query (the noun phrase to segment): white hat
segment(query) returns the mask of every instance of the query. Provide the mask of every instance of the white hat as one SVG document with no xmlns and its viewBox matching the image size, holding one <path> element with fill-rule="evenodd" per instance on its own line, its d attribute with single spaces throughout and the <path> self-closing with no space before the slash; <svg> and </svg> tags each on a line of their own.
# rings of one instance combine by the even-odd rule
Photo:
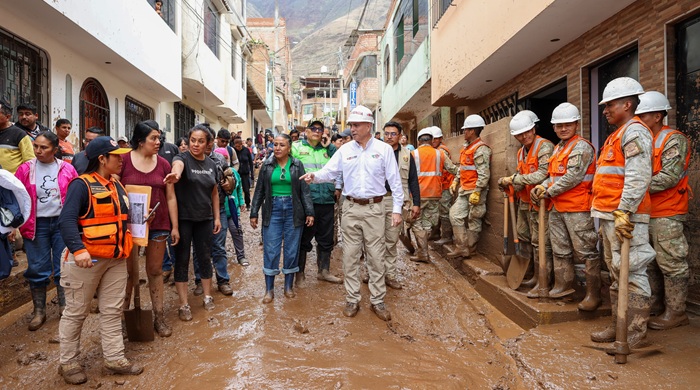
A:
<svg viewBox="0 0 700 390">
<path fill-rule="evenodd" d="M 516 114 L 511 120 L 509 124 L 510 130 L 510 135 L 516 135 L 521 134 L 530 130 L 534 128 L 535 124 L 530 115 L 526 111 L 521 111 Z"/>
<path fill-rule="evenodd" d="M 443 137 L 443 134 L 441 128 L 437 126 L 433 126 L 429 128 L 431 129 L 433 138 L 439 138 Z"/>
<path fill-rule="evenodd" d="M 429 135 L 432 137 L 434 137 L 432 127 L 428 127 L 421 130 L 420 130 L 417 136 L 419 138 L 424 135 Z"/>
<path fill-rule="evenodd" d="M 578 108 L 574 105 L 568 102 L 564 102 L 559 105 L 553 110 L 552 114 L 551 123 L 553 124 L 570 123 L 579 121 L 581 118 Z"/>
<path fill-rule="evenodd" d="M 598 105 L 602 105 L 608 102 L 625 97 L 640 95 L 644 93 L 644 89 L 638 81 L 629 77 L 621 77 L 614 79 L 607 84 L 603 92 L 602 99 Z"/>
<path fill-rule="evenodd" d="M 486 125 L 484 119 L 480 116 L 476 114 L 473 114 L 466 117 L 463 124 L 462 129 L 473 128 L 485 127 Z"/>
<path fill-rule="evenodd" d="M 639 96 L 640 102 L 635 113 L 636 115 L 651 112 L 667 111 L 672 108 L 667 98 L 662 93 L 655 91 L 651 91 L 643 94 Z"/>
<path fill-rule="evenodd" d="M 358 123 L 363 122 L 370 123 L 374 123 L 374 118 L 371 110 L 364 106 L 358 105 L 351 111 L 347 119 L 347 123 Z"/>
</svg>

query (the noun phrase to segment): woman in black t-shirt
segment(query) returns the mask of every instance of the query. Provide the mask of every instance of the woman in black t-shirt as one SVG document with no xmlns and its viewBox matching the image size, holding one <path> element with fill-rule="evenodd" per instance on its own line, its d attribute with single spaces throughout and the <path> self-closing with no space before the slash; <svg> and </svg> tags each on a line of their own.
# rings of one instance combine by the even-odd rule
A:
<svg viewBox="0 0 700 390">
<path fill-rule="evenodd" d="M 174 157 L 171 173 L 163 180 L 167 183 L 175 183 L 175 190 L 178 201 L 178 215 L 180 235 L 180 241 L 176 246 L 176 258 L 174 272 L 177 292 L 180 300 L 179 318 L 184 321 L 190 321 L 192 317 L 187 295 L 187 289 L 190 249 L 193 242 L 204 291 L 204 306 L 206 310 L 212 310 L 214 306 L 211 294 L 211 283 L 212 273 L 211 250 L 213 235 L 218 233 L 221 228 L 218 193 L 216 179 L 216 163 L 205 155 L 206 145 L 213 140 L 211 134 L 205 126 L 197 125 L 188 132 L 189 150 Z"/>
</svg>

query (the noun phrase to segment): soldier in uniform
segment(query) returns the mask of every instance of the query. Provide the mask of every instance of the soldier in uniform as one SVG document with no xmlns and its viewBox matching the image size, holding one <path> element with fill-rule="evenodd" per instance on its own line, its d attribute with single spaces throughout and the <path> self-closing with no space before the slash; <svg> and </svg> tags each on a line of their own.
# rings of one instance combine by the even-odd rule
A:
<svg viewBox="0 0 700 390">
<path fill-rule="evenodd" d="M 442 175 L 442 191 L 441 198 L 439 202 L 439 228 L 441 232 L 440 239 L 434 242 L 438 245 L 448 245 L 453 243 L 453 231 L 449 216 L 449 210 L 452 204 L 453 198 L 450 187 L 456 175 L 444 169 Z M 446 145 L 442 143 L 443 137 L 442 129 L 436 126 L 431 127 L 433 139 L 432 146 L 437 149 L 442 150 L 445 154 L 447 158 L 451 160 L 451 154 Z"/>
<path fill-rule="evenodd" d="M 642 86 L 634 79 L 627 77 L 613 79 L 605 88 L 600 104 L 605 106 L 603 113 L 609 123 L 619 127 L 607 139 L 600 152 L 593 184 L 592 217 L 600 219 L 600 226 L 605 252 L 605 259 L 613 280 L 610 293 L 614 323 L 602 331 L 591 333 L 591 339 L 595 342 L 610 342 L 615 340 L 615 332 L 618 284 L 621 259 L 621 245 L 625 238 L 630 240 L 628 289 L 629 293 L 627 316 L 628 326 L 627 339 L 630 349 L 642 345 L 645 340 L 650 311 L 650 298 L 651 292 L 646 271 L 647 265 L 655 258 L 655 252 L 649 242 L 649 228 L 651 201 L 648 190 L 651 182 L 653 149 L 651 131 L 635 114 L 639 101 L 638 95 L 644 93 Z"/>
<path fill-rule="evenodd" d="M 650 128 L 653 134 L 653 174 L 649 189 L 652 205 L 649 232 L 652 244 L 656 252 L 656 261 L 652 261 L 647 268 L 653 300 L 657 298 L 660 302 L 662 295 L 665 309 L 662 314 L 649 320 L 648 328 L 663 330 L 690 324 L 685 311 L 688 291 L 689 273 L 687 258 L 689 245 L 683 232 L 683 226 L 688 210 L 689 190 L 687 172 L 690 159 L 689 141 L 685 135 L 662 124 L 671 107 L 666 97 L 661 93 L 653 91 L 640 95 L 640 103 L 636 111 L 641 120 Z"/>
<path fill-rule="evenodd" d="M 592 144 L 578 135 L 580 115 L 577 106 L 564 102 L 553 110 L 551 122 L 560 140 L 550 157 L 548 169 L 548 179 L 541 185 L 536 186 L 531 192 L 531 200 L 538 203 L 541 198 L 550 199 L 549 208 L 549 231 L 553 253 L 555 284 L 549 293 L 552 298 L 563 297 L 574 292 L 572 287 L 574 278 L 574 256 L 586 264 L 586 297 L 578 306 L 579 310 L 594 311 L 601 303 L 600 291 L 601 287 L 599 254 L 596 247 L 598 239 L 590 212 L 592 180 L 595 169 L 595 150 Z"/>
<path fill-rule="evenodd" d="M 429 262 L 429 255 L 428 238 L 433 228 L 437 226 L 439 215 L 439 203 L 442 197 L 443 179 L 442 174 L 446 171 L 454 175 L 458 173 L 458 169 L 443 150 L 433 147 L 433 129 L 429 127 L 421 130 L 418 134 L 418 148 L 412 152 L 418 171 L 418 181 L 420 185 L 421 213 L 419 219 L 413 223 L 413 230 L 418 246 L 417 254 L 408 258 L 412 261 L 423 262 Z"/>
<path fill-rule="evenodd" d="M 548 162 L 554 148 L 553 144 L 548 140 L 537 135 L 535 129 L 535 123 L 531 111 L 525 110 L 518 113 L 510 120 L 510 132 L 522 146 L 519 150 L 517 156 L 517 174 L 500 178 L 498 184 L 503 188 L 513 185 L 518 195 L 519 201 L 517 227 L 519 241 L 524 242 L 531 242 L 535 256 L 533 278 L 523 284 L 527 287 L 532 288 L 526 295 L 530 298 L 537 298 L 539 286 L 538 279 L 539 256 L 537 256 L 539 245 L 539 203 L 530 202 L 530 192 L 534 186 L 541 183 L 547 178 Z M 552 272 L 552 250 L 547 226 L 545 226 L 545 248 L 547 263 L 547 276 Z"/>
<path fill-rule="evenodd" d="M 468 257 L 476 251 L 476 247 L 482 227 L 482 219 L 486 212 L 486 203 L 490 173 L 491 148 L 480 139 L 480 134 L 485 126 L 483 118 L 473 113 L 466 118 L 463 125 L 465 143 L 460 153 L 460 170 L 450 187 L 451 194 L 457 193 L 458 197 L 450 209 L 450 219 L 453 228 L 456 244 L 452 250 L 446 254 L 449 258 Z"/>
</svg>

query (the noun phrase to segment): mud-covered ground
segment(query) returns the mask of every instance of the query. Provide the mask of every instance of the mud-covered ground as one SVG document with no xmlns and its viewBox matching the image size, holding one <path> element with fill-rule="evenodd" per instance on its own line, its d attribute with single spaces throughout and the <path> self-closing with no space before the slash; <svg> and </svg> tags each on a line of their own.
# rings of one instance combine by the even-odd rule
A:
<svg viewBox="0 0 700 390">
<path fill-rule="evenodd" d="M 700 363 L 700 320 L 692 316 L 691 326 L 664 332 L 650 332 L 651 341 L 664 347 L 661 353 L 641 356 L 632 354 L 627 365 L 616 365 L 602 352 L 587 348 L 589 331 L 608 324 L 609 318 L 542 326 L 526 332 L 488 304 L 459 273 L 434 252 L 432 264 L 418 264 L 400 260 L 399 267 L 403 290 L 388 290 L 386 301 L 394 320 L 385 324 L 369 310 L 367 286 L 362 287 L 363 298 L 359 314 L 354 318 L 343 317 L 344 287 L 316 280 L 315 253 L 311 252 L 306 272 L 308 288 L 297 289 L 297 298 L 287 299 L 282 293 L 282 278 L 277 278 L 276 299 L 269 305 L 261 304 L 264 289 L 259 231 L 252 231 L 244 215 L 246 251 L 252 265 L 244 268 L 231 261 L 229 267 L 234 295 L 228 298 L 215 291 L 215 310 L 207 312 L 201 307 L 202 297 L 190 296 L 194 320 L 186 323 L 177 319 L 177 301 L 174 286 L 166 286 L 166 308 L 168 321 L 173 327 L 173 336 L 148 343 L 126 343 L 127 357 L 144 366 L 144 374 L 135 377 L 103 376 L 97 313 L 89 315 L 83 331 L 81 360 L 90 379 L 85 387 L 165 389 L 193 388 L 356 389 L 517 389 L 695 388 L 700 378 L 696 369 Z M 0 318 L 0 389 L 33 389 L 68 388 L 58 374 L 57 307 L 49 303 L 49 320 L 38 332 L 28 332 L 30 303 Z M 341 243 L 334 253 L 331 269 L 337 275 L 341 274 Z M 142 298 L 150 309 L 147 286 L 142 286 Z M 399 243 L 401 256 L 407 254 Z"/>
</svg>

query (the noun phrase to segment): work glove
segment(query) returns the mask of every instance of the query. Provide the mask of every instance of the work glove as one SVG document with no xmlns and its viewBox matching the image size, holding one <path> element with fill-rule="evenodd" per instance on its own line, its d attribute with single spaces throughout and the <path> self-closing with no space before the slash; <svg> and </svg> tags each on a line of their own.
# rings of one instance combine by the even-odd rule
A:
<svg viewBox="0 0 700 390">
<path fill-rule="evenodd" d="M 511 175 L 513 176 L 509 176 L 503 177 L 498 180 L 498 184 L 501 188 L 505 188 L 513 184 L 513 180 L 515 176 L 516 175 Z"/>
<path fill-rule="evenodd" d="M 469 197 L 469 203 L 473 205 L 475 205 L 479 204 L 480 200 L 480 192 L 476 191 L 474 192 L 472 192 Z"/>
<path fill-rule="evenodd" d="M 460 182 L 456 180 L 454 181 L 453 181 L 449 188 L 450 193 L 453 195 L 457 192 L 458 187 L 459 183 Z"/>
<path fill-rule="evenodd" d="M 537 185 L 531 190 L 530 195 L 532 201 L 536 203 L 542 198 L 545 198 L 547 193 L 545 187 L 542 185 Z"/>
<path fill-rule="evenodd" d="M 613 212 L 615 228 L 615 233 L 619 241 L 623 242 L 624 238 L 633 239 L 632 233 L 634 228 L 634 224 L 630 222 L 629 215 L 627 212 L 618 209 Z"/>
</svg>

